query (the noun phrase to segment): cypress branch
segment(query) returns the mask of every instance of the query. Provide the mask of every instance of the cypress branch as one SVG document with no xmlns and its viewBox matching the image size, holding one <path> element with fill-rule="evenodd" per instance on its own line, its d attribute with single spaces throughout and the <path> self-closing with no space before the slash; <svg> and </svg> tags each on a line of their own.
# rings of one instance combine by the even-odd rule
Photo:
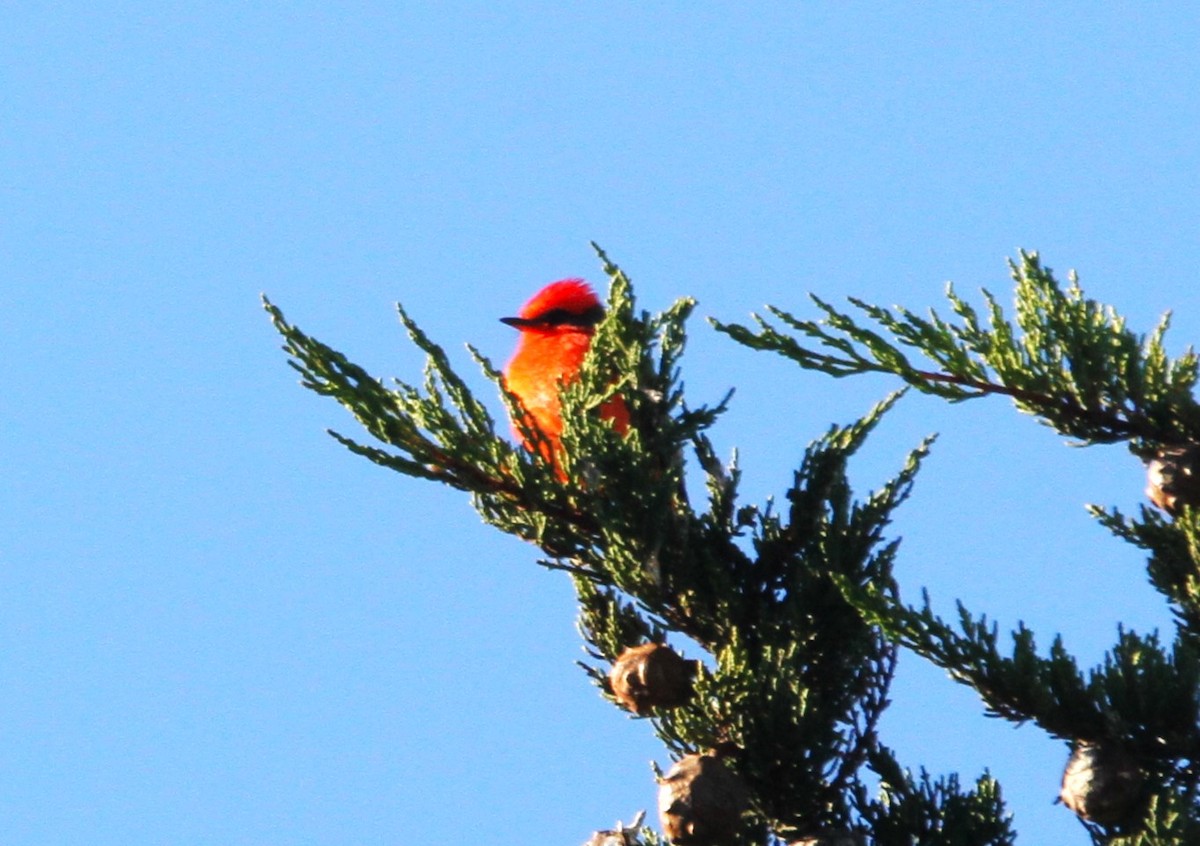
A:
<svg viewBox="0 0 1200 846">
<path fill-rule="evenodd" d="M 1116 311 L 1085 298 L 1074 274 L 1065 290 L 1043 266 L 1037 254 L 1022 251 L 1010 267 L 1015 284 L 1015 317 L 1011 322 L 993 296 L 985 290 L 986 319 L 947 286 L 947 298 L 958 323 L 944 320 L 931 310 L 927 319 L 899 306 L 891 311 L 851 297 L 848 302 L 885 332 L 878 333 L 814 295 L 812 299 L 825 316 L 819 321 L 803 320 L 772 306 L 769 312 L 800 338 L 783 333 L 770 321 L 756 315 L 757 328 L 712 321 L 715 327 L 747 347 L 779 353 L 805 367 L 838 377 L 874 372 L 895 375 L 917 390 L 956 402 L 992 394 L 1009 396 L 1020 410 L 1033 415 L 1062 434 L 1085 443 L 1131 442 L 1131 449 L 1145 457 L 1161 446 L 1200 440 L 1200 408 L 1193 397 L 1200 361 L 1190 348 L 1176 360 L 1168 357 L 1162 343 L 1170 322 L 1168 314 L 1147 337 L 1133 334 Z M 902 350 L 911 348 L 935 365 L 932 369 L 913 364 Z"/>
</svg>

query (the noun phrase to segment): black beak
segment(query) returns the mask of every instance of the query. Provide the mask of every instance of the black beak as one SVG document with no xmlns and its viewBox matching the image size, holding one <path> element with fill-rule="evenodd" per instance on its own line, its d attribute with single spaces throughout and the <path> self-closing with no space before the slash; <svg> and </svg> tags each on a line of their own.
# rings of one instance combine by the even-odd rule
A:
<svg viewBox="0 0 1200 846">
<path fill-rule="evenodd" d="M 499 319 L 501 322 L 518 329 L 531 325 L 533 321 L 518 317 L 503 317 Z"/>
</svg>

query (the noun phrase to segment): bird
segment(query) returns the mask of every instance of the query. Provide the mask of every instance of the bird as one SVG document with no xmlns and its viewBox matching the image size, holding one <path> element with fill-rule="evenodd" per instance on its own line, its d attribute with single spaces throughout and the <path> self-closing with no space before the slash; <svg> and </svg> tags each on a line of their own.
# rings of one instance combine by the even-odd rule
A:
<svg viewBox="0 0 1200 846">
<path fill-rule="evenodd" d="M 604 307 L 590 286 L 580 278 L 568 278 L 553 282 L 543 287 L 521 307 L 517 316 L 500 318 L 502 322 L 519 330 L 520 334 L 515 351 L 504 369 L 505 383 L 528 416 L 527 420 L 542 435 L 544 442 L 539 443 L 523 435 L 514 420 L 513 430 L 528 451 L 539 453 L 557 468 L 563 426 L 559 393 L 561 387 L 576 378 L 597 326 L 604 317 Z M 611 421 L 618 433 L 623 435 L 629 430 L 629 410 L 620 396 L 613 396 L 599 407 L 600 418 Z"/>
</svg>

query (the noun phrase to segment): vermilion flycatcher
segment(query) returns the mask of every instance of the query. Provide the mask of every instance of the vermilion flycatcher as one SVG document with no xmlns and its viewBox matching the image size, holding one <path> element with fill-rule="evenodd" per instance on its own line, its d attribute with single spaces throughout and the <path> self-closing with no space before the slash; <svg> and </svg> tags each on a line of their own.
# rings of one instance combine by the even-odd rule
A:
<svg viewBox="0 0 1200 846">
<path fill-rule="evenodd" d="M 561 386 L 575 378 L 590 345 L 595 328 L 604 316 L 604 308 L 588 284 L 580 279 L 565 279 L 549 284 L 540 290 L 521 308 L 518 316 L 501 318 L 502 322 L 521 330 L 516 350 L 505 370 L 506 386 L 516 396 L 536 427 L 545 436 L 553 454 L 544 457 L 553 462 L 561 446 L 562 421 L 559 393 Z M 620 397 L 613 397 L 599 408 L 602 419 L 612 420 L 618 432 L 627 432 L 629 424 L 628 409 Z M 532 452 L 534 445 L 526 438 L 523 445 Z"/>
</svg>

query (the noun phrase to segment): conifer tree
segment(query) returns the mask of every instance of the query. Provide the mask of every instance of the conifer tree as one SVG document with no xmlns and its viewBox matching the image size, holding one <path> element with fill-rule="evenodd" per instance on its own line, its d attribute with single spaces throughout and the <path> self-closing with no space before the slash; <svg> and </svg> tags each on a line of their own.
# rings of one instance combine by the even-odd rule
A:
<svg viewBox="0 0 1200 846">
<path fill-rule="evenodd" d="M 1196 800 L 1200 663 L 1200 505 L 1195 471 L 1200 413 L 1192 394 L 1198 361 L 1190 351 L 1174 361 L 1163 350 L 1166 319 L 1147 338 L 1130 333 L 1116 313 L 1084 298 L 1074 278 L 1065 291 L 1031 253 L 1012 267 L 1017 286 L 1015 323 L 986 291 L 984 318 L 950 289 L 954 322 L 851 300 L 865 322 L 814 297 L 825 319 L 811 322 L 777 309 L 755 326 L 713 323 L 734 340 L 834 377 L 884 371 L 912 388 L 955 402 L 998 393 L 1081 444 L 1123 442 L 1150 465 L 1152 507 L 1134 516 L 1094 507 L 1095 517 L 1118 537 L 1149 552 L 1148 576 L 1177 614 L 1169 647 L 1156 635 L 1123 631 L 1101 665 L 1084 671 L 1057 638 L 1043 655 L 1031 631 L 1018 624 L 1006 649 L 997 625 L 960 604 L 951 623 L 935 612 L 928 594 L 917 607 L 904 601 L 892 570 L 901 545 L 886 533 L 893 513 L 907 498 L 932 439 L 917 444 L 892 479 L 873 492 L 855 493 L 848 476 L 851 459 L 903 391 L 813 439 L 778 502 L 743 503 L 737 461 L 722 462 L 707 435 L 730 402 L 729 394 L 708 406 L 686 403 L 679 371 L 693 302 L 683 298 L 659 315 L 637 310 L 628 277 L 599 252 L 610 283 L 607 310 L 578 379 L 564 387 L 561 472 L 539 451 L 513 446 L 440 349 L 400 307 L 400 320 L 428 361 L 422 385 L 384 384 L 265 305 L 305 386 L 346 406 L 370 436 L 369 443 L 331 432 L 348 449 L 384 467 L 466 491 L 484 521 L 537 546 L 542 566 L 564 572 L 576 589 L 587 676 L 613 705 L 648 721 L 674 763 L 657 777 L 660 833 L 636 821 L 592 836 L 595 846 L 646 844 L 975 845 L 1014 843 L 1015 832 L 996 781 L 986 771 L 965 783 L 955 774 L 936 776 L 899 760 L 878 731 L 899 649 L 908 649 L 977 691 L 990 715 L 1030 723 L 1071 744 L 1062 797 L 1098 843 L 1145 846 L 1200 843 L 1200 811 Z M 625 437 L 593 411 L 618 393 L 631 413 Z M 492 363 L 471 349 L 514 420 L 524 419 Z M 539 432 L 518 421 L 521 437 L 536 444 Z M 907 348 L 931 363 L 912 363 Z"/>
</svg>

